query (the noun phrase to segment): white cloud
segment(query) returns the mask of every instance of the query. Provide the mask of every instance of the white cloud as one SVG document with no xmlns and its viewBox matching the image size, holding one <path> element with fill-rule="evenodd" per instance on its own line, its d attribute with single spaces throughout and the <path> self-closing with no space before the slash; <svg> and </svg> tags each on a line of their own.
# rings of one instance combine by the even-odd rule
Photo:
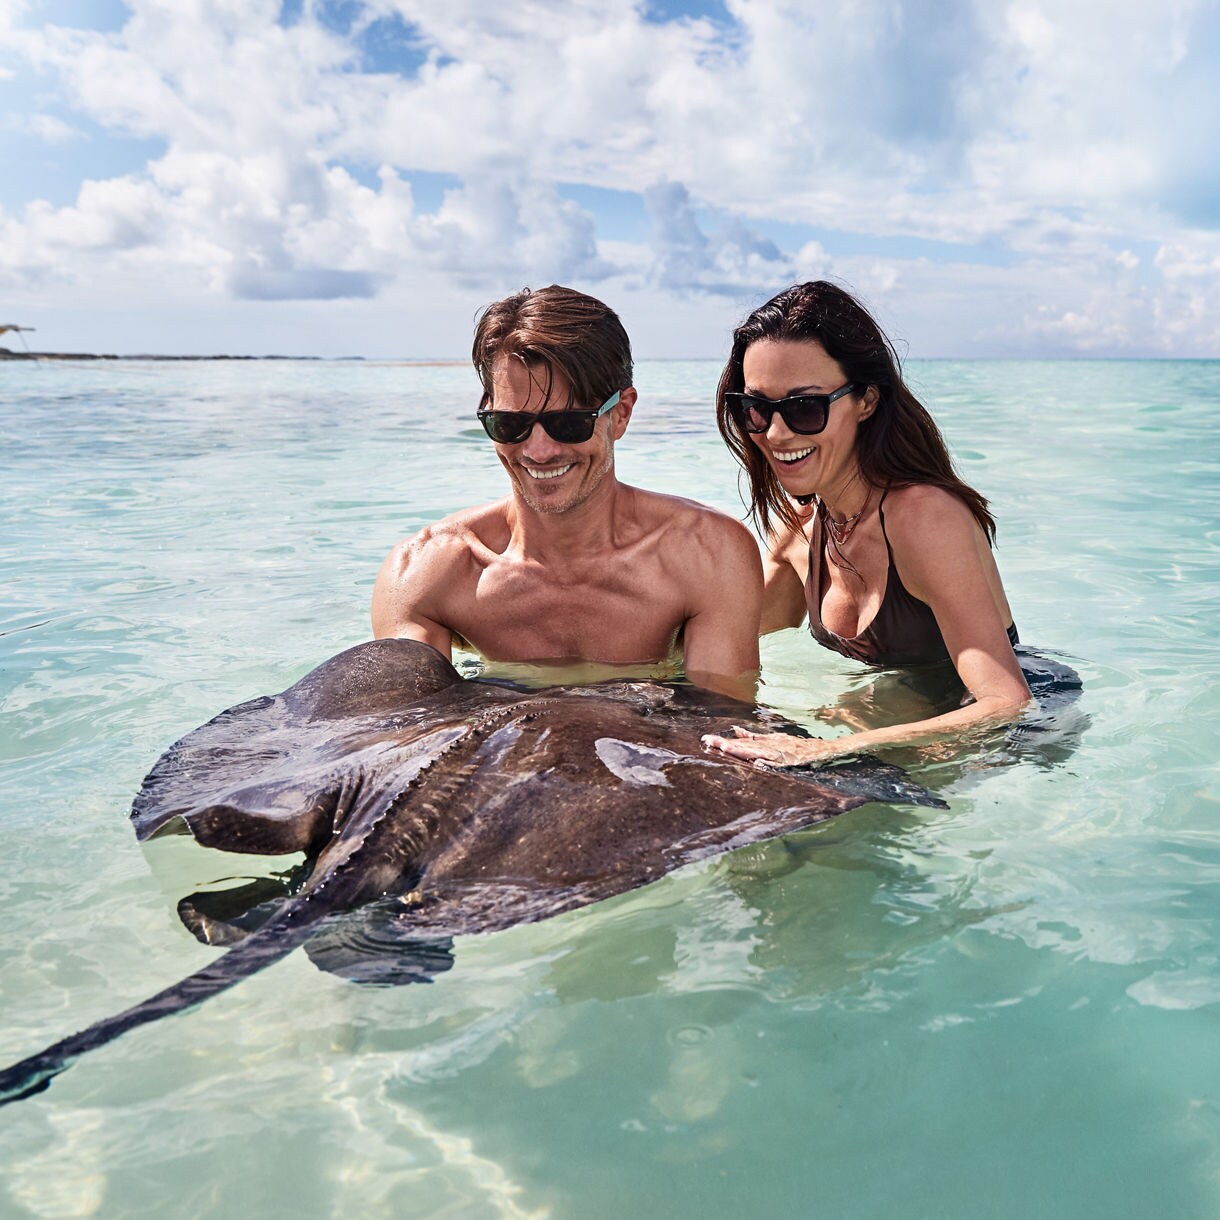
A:
<svg viewBox="0 0 1220 1220">
<path fill-rule="evenodd" d="M 532 182 L 513 183 L 490 178 L 447 193 L 436 214 L 420 217 L 411 234 L 419 253 L 430 265 L 451 273 L 469 286 L 510 289 L 522 280 L 598 280 L 615 269 L 597 253 L 592 217 L 570 201 L 562 201 L 552 187 Z"/>
<path fill-rule="evenodd" d="M 793 263 L 769 240 L 756 233 L 738 219 L 730 219 L 709 235 L 702 230 L 690 194 L 681 183 L 664 181 L 644 190 L 644 202 L 653 222 L 655 258 L 651 276 L 660 287 L 681 294 L 698 291 L 734 296 L 760 283 L 774 283 L 793 278 Z"/>
<path fill-rule="evenodd" d="M 83 137 L 83 132 L 54 115 L 39 113 L 28 116 L 28 128 L 42 140 L 49 144 L 63 144 Z"/>
<path fill-rule="evenodd" d="M 1214 237 L 1199 240 L 1197 244 L 1189 244 L 1185 241 L 1164 245 L 1157 251 L 1155 262 L 1167 280 L 1174 281 L 1180 280 L 1210 282 L 1220 271 L 1220 242 Z"/>
<path fill-rule="evenodd" d="M 0 35 L 4 34 L 11 29 L 17 26 L 24 17 L 29 7 L 29 0 L 0 0 Z"/>
<path fill-rule="evenodd" d="M 801 246 L 795 255 L 793 280 L 798 283 L 828 278 L 832 273 L 832 262 L 821 243 L 813 240 Z"/>
<path fill-rule="evenodd" d="M 274 0 L 131 0 L 131 19 L 120 33 L 32 27 L 33 8 L 0 0 L 5 45 L 48 87 L 24 123 L 67 155 L 85 143 L 60 113 L 164 147 L 144 170 L 84 183 L 69 207 L 37 202 L 0 214 L 0 285 L 59 294 L 125 275 L 134 283 L 161 268 L 181 290 L 257 300 L 368 298 L 429 276 L 469 305 L 525 283 L 564 280 L 689 303 L 698 296 L 750 301 L 797 277 L 842 277 L 888 309 L 911 309 L 920 341 L 937 350 L 1213 351 L 1220 268 L 1207 242 L 1220 221 L 1220 109 L 1214 102 L 1216 3 L 1174 0 L 1153 11 L 1138 0 L 848 0 L 815 6 L 793 0 L 726 0 L 732 27 L 703 20 L 649 22 L 640 4 L 547 0 L 512 6 L 481 0 L 371 0 L 345 33 L 326 26 L 311 3 L 297 23 L 281 27 Z M 653 224 L 647 248 L 601 237 L 596 210 L 564 198 L 565 183 L 639 193 Z M 421 63 L 401 73 L 364 71 L 361 38 L 379 22 L 397 21 Z M 408 181 L 414 170 L 443 174 L 455 184 L 423 210 Z"/>
</svg>

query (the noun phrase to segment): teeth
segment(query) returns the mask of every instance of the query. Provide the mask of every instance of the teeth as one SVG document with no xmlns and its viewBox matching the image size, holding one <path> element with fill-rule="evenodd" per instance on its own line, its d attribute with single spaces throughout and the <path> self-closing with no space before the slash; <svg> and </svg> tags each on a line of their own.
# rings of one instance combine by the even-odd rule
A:
<svg viewBox="0 0 1220 1220">
<path fill-rule="evenodd" d="M 523 468 L 530 477 L 536 480 L 547 480 L 560 477 L 573 467 L 574 463 L 560 467 L 538 468 L 523 466 Z"/>
<path fill-rule="evenodd" d="M 792 463 L 800 460 L 812 453 L 814 450 L 813 446 L 802 450 L 783 453 L 774 453 L 776 460 L 786 463 Z"/>
</svg>

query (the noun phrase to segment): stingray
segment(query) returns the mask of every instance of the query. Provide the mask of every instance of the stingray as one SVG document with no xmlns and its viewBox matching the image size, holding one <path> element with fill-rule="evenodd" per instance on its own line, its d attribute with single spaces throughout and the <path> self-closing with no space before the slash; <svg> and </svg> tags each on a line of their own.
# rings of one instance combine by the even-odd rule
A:
<svg viewBox="0 0 1220 1220">
<path fill-rule="evenodd" d="M 701 751 L 700 737 L 739 724 L 807 736 L 803 729 L 769 712 L 693 686 L 629 680 L 531 690 L 463 678 L 439 651 L 415 641 L 389 639 L 361 644 L 330 659 L 279 695 L 256 698 L 223 712 L 166 750 L 144 780 L 131 813 L 138 840 L 183 831 L 205 846 L 234 852 L 305 856 L 295 875 L 189 896 L 178 905 L 181 918 L 199 938 L 228 950 L 193 974 L 123 1012 L 110 1016 L 0 1072 L 0 1103 L 37 1093 L 78 1056 L 142 1025 L 192 1007 L 304 945 L 320 967 L 360 980 L 396 983 L 429 979 L 451 965 L 453 936 L 489 932 L 551 916 L 642 886 L 689 862 L 800 829 L 871 801 L 944 806 L 897 768 L 868 758 L 817 769 L 762 769 Z"/>
</svg>

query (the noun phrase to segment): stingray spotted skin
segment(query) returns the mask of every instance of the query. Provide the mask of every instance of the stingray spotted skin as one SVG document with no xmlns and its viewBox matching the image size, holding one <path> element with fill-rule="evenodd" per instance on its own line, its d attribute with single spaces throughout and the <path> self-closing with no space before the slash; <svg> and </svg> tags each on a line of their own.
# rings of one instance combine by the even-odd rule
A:
<svg viewBox="0 0 1220 1220">
<path fill-rule="evenodd" d="M 305 853 L 304 881 L 276 897 L 246 886 L 233 911 L 204 894 L 179 904 L 184 920 L 200 938 L 232 946 L 208 966 L 150 998 L 0 1072 L 0 1102 L 36 1093 L 78 1056 L 142 1024 L 190 1008 L 316 937 L 319 964 L 344 956 L 342 913 L 391 904 L 399 935 L 422 946 L 423 957 L 393 982 L 445 969 L 444 938 L 494 930 L 539 919 L 641 886 L 690 861 L 817 823 L 870 801 L 941 805 L 897 768 L 869 760 L 818 770 L 765 771 L 701 751 L 700 736 L 741 724 L 801 734 L 800 728 L 758 709 L 693 687 L 622 681 L 528 691 L 463 679 L 440 653 L 423 643 L 382 639 L 354 647 L 326 662 L 280 695 L 252 700 L 222 713 L 169 748 L 145 779 L 131 812 L 138 839 L 185 830 L 206 846 L 246 853 Z"/>
</svg>

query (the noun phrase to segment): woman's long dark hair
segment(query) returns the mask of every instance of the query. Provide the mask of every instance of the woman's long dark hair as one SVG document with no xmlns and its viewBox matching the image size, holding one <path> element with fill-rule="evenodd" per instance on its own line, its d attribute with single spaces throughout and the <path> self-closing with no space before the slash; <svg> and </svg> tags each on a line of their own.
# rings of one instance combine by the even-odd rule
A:
<svg viewBox="0 0 1220 1220">
<path fill-rule="evenodd" d="M 937 425 L 904 382 L 894 347 L 864 307 L 849 293 L 827 281 L 814 281 L 789 287 L 752 312 L 734 331 L 732 350 L 717 389 L 717 423 L 724 441 L 747 473 L 751 488 L 750 510 L 764 534 L 770 532 L 772 517 L 797 532 L 801 527 L 797 513 L 763 454 L 735 422 L 725 403 L 725 393 L 744 390 L 743 360 L 746 351 L 755 341 L 817 341 L 842 368 L 847 382 L 877 388 L 877 409 L 859 425 L 856 446 L 860 472 L 868 485 L 885 490 L 923 483 L 946 489 L 964 502 L 992 543 L 997 529 L 985 498 L 959 478 Z"/>
</svg>

